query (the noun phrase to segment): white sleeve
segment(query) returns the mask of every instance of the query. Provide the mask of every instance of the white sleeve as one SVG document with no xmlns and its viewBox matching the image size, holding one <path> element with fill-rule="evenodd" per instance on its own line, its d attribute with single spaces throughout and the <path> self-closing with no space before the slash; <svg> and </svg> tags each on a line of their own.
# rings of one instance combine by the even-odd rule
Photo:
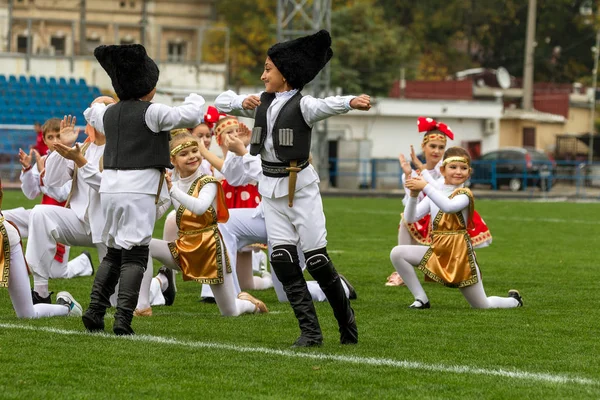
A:
<svg viewBox="0 0 600 400">
<path fill-rule="evenodd" d="M 218 111 L 229 114 L 239 116 L 250 118 L 254 118 L 256 110 L 244 110 L 242 105 L 243 101 L 250 95 L 239 95 L 229 89 L 228 91 L 224 92 L 217 97 L 214 104 Z M 260 95 L 263 93 L 255 94 L 260 97 Z"/>
<path fill-rule="evenodd" d="M 303 96 L 300 102 L 301 111 L 307 124 L 312 127 L 317 122 L 331 116 L 346 113 L 352 109 L 350 106 L 350 101 L 357 96 L 332 96 L 322 99 L 317 98 L 307 95 L 308 96 Z"/>
<path fill-rule="evenodd" d="M 145 121 L 148 128 L 154 132 L 167 131 L 178 128 L 189 128 L 197 126 L 201 122 L 204 112 L 205 101 L 203 97 L 194 93 L 190 93 L 185 99 L 183 105 L 172 107 L 163 104 L 155 103 L 150 105 L 146 111 L 145 116 Z"/>
<path fill-rule="evenodd" d="M 59 202 L 66 201 L 71 191 L 72 184 L 72 180 L 70 180 L 60 187 L 53 187 L 41 186 L 40 188 L 43 193 L 48 196 Z"/>
<path fill-rule="evenodd" d="M 430 184 L 434 186 L 435 188 L 439 190 L 443 187 L 444 183 L 444 179 L 443 178 L 437 179 L 433 177 L 429 171 L 429 170 L 425 169 L 425 170 L 421 172 L 421 176 Z"/>
<path fill-rule="evenodd" d="M 93 165 L 88 161 L 83 167 L 79 168 L 78 173 L 86 182 L 91 188 L 97 192 L 99 192 L 102 178 L 102 174 L 99 170 L 98 167 Z"/>
<path fill-rule="evenodd" d="M 39 196 L 41 192 L 40 181 L 40 175 L 36 163 L 32 163 L 31 169 L 26 172 L 21 171 L 20 177 L 21 183 L 21 187 L 22 191 L 27 198 L 31 200 Z"/>
<path fill-rule="evenodd" d="M 45 169 L 46 171 L 43 180 L 44 186 L 51 187 L 61 187 L 67 182 L 72 179 L 74 168 L 74 161 L 64 158 L 57 152 L 52 152 L 46 159 Z"/>
<path fill-rule="evenodd" d="M 230 151 L 225 160 L 221 171 L 228 183 L 233 186 L 242 186 L 254 181 L 259 181 L 262 173 L 262 166 L 259 156 L 253 156 L 247 152 L 243 157 L 237 156 L 229 157 Z"/>
<path fill-rule="evenodd" d="M 170 192 L 172 198 L 179 202 L 182 205 L 196 215 L 201 215 L 209 209 L 215 199 L 217 192 L 217 185 L 220 183 L 210 182 L 209 184 L 205 184 L 200 191 L 197 198 L 184 192 L 174 185 Z"/>
<path fill-rule="evenodd" d="M 470 200 L 468 196 L 464 194 L 458 195 L 451 199 L 446 196 L 435 188 L 434 185 L 429 184 L 425 186 L 424 191 L 426 194 L 428 199 L 436 204 L 442 212 L 447 213 L 455 213 L 460 211 L 468 207 Z"/>
<path fill-rule="evenodd" d="M 409 197 L 407 201 L 406 206 L 404 210 L 404 218 L 407 223 L 413 223 L 418 221 L 426 215 L 430 213 L 430 204 L 428 196 L 419 202 L 417 197 Z"/>
<path fill-rule="evenodd" d="M 89 107 L 85 110 L 83 114 L 87 122 L 100 133 L 104 133 L 103 117 L 108 107 L 112 106 L 112 104 L 108 106 L 102 103 L 96 103 Z"/>
</svg>

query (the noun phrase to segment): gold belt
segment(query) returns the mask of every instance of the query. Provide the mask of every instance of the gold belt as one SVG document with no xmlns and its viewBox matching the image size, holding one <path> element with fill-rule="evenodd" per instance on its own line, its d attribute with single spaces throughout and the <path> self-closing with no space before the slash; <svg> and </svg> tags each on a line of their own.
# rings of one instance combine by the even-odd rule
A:
<svg viewBox="0 0 600 400">
<path fill-rule="evenodd" d="M 450 231 L 432 231 L 431 234 L 440 235 L 456 235 L 463 234 L 467 232 L 465 229 L 460 229 L 462 230 Z"/>
<path fill-rule="evenodd" d="M 203 233 L 211 230 L 215 230 L 217 229 L 217 225 L 215 224 L 216 225 L 211 225 L 207 227 L 201 229 L 191 230 L 185 230 L 187 231 L 180 230 L 178 231 L 179 235 L 191 235 Z"/>
</svg>

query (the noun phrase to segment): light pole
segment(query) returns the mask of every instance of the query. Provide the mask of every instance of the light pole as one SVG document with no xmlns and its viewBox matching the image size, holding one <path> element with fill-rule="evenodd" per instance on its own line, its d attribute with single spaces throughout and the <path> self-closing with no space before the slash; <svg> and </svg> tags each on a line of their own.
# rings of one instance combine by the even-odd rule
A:
<svg viewBox="0 0 600 400">
<path fill-rule="evenodd" d="M 597 76 L 600 50 L 600 28 L 597 27 L 596 40 L 595 46 L 593 50 L 594 54 L 594 63 L 592 81 L 592 95 L 590 109 L 590 135 L 588 155 L 588 161 L 590 164 L 593 162 L 594 148 L 595 116 L 596 100 Z M 600 14 L 600 7 L 597 12 Z M 596 20 L 596 25 L 598 22 Z"/>
</svg>

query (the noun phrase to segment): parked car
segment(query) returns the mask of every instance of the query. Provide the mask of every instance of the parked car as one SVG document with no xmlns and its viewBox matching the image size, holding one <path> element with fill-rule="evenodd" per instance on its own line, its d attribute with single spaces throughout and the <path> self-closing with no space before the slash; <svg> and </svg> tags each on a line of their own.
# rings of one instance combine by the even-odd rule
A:
<svg viewBox="0 0 600 400">
<path fill-rule="evenodd" d="M 471 184 L 489 184 L 498 188 L 507 184 L 510 190 L 515 191 L 523 190 L 525 187 L 525 178 L 527 187 L 536 186 L 546 191 L 550 190 L 552 186 L 555 167 L 555 162 L 544 153 L 535 149 L 527 147 L 523 148 L 514 147 L 500 149 L 483 154 L 479 159 L 473 163 L 473 173 L 471 179 Z"/>
</svg>

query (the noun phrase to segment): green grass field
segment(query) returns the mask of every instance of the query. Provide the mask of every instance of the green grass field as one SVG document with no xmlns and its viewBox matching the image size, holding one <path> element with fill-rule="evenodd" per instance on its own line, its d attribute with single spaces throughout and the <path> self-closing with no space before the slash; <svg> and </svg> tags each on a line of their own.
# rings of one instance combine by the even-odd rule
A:
<svg viewBox="0 0 600 400">
<path fill-rule="evenodd" d="M 327 399 L 396 398 L 495 399 L 600 398 L 600 292 L 599 288 L 600 204 L 549 203 L 481 200 L 475 204 L 495 237 L 491 247 L 477 251 L 487 294 L 505 296 L 509 289 L 520 289 L 526 306 L 508 310 L 471 310 L 459 291 L 431 283 L 424 284 L 433 308 L 422 311 L 407 309 L 413 298 L 405 287 L 384 287 L 384 281 L 393 270 L 388 255 L 395 244 L 401 199 L 325 198 L 330 253 L 337 268 L 354 284 L 359 296 L 354 303 L 361 340 L 357 346 L 340 346 L 336 324 L 328 303 L 316 304 L 325 339 L 323 348 L 296 350 L 289 347 L 299 333 L 290 305 L 278 303 L 273 289 L 252 293 L 267 303 L 271 314 L 221 318 L 216 305 L 199 303 L 200 285 L 178 279 L 178 294 L 173 307 L 155 307 L 151 318 L 134 318 L 133 327 L 138 334 L 130 338 L 85 334 L 80 318 L 16 319 L 7 290 L 0 290 L 0 398 L 36 399 L 41 398 L 63 399 L 214 398 Z M 50 281 L 51 291 L 69 290 L 85 309 L 88 305 L 92 277 Z M 2 208 L 34 205 L 15 191 L 6 191 Z M 111 332 L 112 315 L 107 316 L 107 332 Z M 161 237 L 162 221 L 156 227 L 155 236 Z M 74 247 L 71 254 L 77 254 L 83 249 Z"/>
</svg>

